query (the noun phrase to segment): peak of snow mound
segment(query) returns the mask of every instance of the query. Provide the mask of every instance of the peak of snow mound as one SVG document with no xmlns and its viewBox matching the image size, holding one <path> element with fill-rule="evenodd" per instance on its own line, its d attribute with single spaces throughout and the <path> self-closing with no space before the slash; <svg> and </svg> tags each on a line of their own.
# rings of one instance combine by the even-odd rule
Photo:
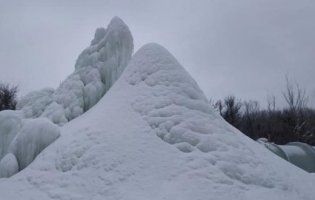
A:
<svg viewBox="0 0 315 200">
<path fill-rule="evenodd" d="M 184 69 L 166 49 L 156 44 L 150 44 L 144 46 L 135 54 L 120 78 L 106 95 L 90 110 L 61 128 L 61 137 L 43 151 L 32 164 L 16 175 L 8 179 L 0 179 L 0 199 L 39 199 L 48 200 L 57 199 L 62 200 L 75 199 L 150 199 L 154 200 L 177 199 L 183 200 L 200 199 L 218 200 L 245 199 L 312 200 L 314 196 L 313 188 L 314 178 L 279 158 L 229 125 L 210 108 L 204 95 L 196 83 Z"/>
<path fill-rule="evenodd" d="M 128 75 L 127 79 L 130 84 L 137 87 L 148 87 L 152 89 L 143 91 L 138 95 L 132 105 L 135 110 L 140 113 L 159 137 L 166 142 L 174 145 L 181 150 L 185 152 L 189 152 L 197 149 L 203 152 L 215 151 L 218 148 L 224 148 L 223 144 L 220 147 L 220 141 L 211 141 L 209 137 L 214 134 L 212 128 L 213 124 L 209 121 L 209 117 L 214 118 L 213 122 L 216 123 L 215 119 L 219 118 L 210 107 L 206 98 L 196 83 L 180 65 L 174 57 L 162 46 L 155 44 L 148 44 L 141 48 L 135 55 L 128 67 Z M 217 123 L 216 126 L 226 129 L 228 133 L 233 132 L 226 127 L 225 123 Z M 151 96 L 151 98 L 146 97 Z"/>
</svg>

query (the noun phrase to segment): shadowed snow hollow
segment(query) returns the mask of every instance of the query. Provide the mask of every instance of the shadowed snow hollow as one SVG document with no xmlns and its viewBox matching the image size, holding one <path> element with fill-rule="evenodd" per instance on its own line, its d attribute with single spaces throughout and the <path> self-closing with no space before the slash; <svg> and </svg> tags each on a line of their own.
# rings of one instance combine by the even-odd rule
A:
<svg viewBox="0 0 315 200">
<path fill-rule="evenodd" d="M 115 200 L 119 199 L 156 200 L 218 200 L 243 199 L 312 200 L 314 196 L 314 178 L 308 174 L 276 156 L 229 125 L 211 109 L 204 95 L 195 82 L 167 50 L 156 44 L 147 44 L 135 54 L 120 78 L 99 102 L 87 112 L 61 127 L 61 136 L 38 156 L 34 162 L 18 174 L 8 179 L 0 179 L 0 197 L 5 200 L 13 199 L 70 200 L 100 199 Z"/>
</svg>

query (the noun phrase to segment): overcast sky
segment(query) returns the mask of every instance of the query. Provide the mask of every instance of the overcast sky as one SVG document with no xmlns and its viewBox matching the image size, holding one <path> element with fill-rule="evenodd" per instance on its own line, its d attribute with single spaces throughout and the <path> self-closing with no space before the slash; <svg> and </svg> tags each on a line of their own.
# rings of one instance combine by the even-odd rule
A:
<svg viewBox="0 0 315 200">
<path fill-rule="evenodd" d="M 94 1 L 78 0 L 58 1 L 32 0 L 24 1 L 0 0 L 0 81 L 19 84 L 21 94 L 45 87 L 57 87 L 63 79 L 74 70 L 74 64 L 78 55 L 90 42 L 97 27 L 106 27 L 112 17 L 117 16 L 121 17 L 129 27 L 134 37 L 135 50 L 139 49 L 143 44 L 150 42 L 156 42 L 166 47 L 192 75 L 209 98 L 218 99 L 231 94 L 243 99 L 257 99 L 264 105 L 267 95 L 277 95 L 278 105 L 284 103 L 281 99 L 281 92 L 285 86 L 285 78 L 286 74 L 306 89 L 310 97 L 310 104 L 315 106 L 315 0 L 309 0 L 197 0 L 140 0 L 110 0 Z"/>
</svg>

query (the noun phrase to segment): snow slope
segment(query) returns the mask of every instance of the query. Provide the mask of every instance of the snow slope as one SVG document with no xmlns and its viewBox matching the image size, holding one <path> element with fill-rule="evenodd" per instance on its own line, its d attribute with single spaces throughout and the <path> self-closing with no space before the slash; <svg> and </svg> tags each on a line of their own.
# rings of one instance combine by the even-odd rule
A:
<svg viewBox="0 0 315 200">
<path fill-rule="evenodd" d="M 66 124 L 61 129 L 61 136 L 41 153 L 29 166 L 9 179 L 0 179 L 0 200 L 60 199 L 65 200 L 113 200 L 121 199 L 136 200 L 175 200 L 218 200 L 243 199 L 312 200 L 315 194 L 313 187 L 315 180 L 307 173 L 279 158 L 229 125 L 210 108 L 204 95 L 195 82 L 168 51 L 156 44 L 148 44 L 141 48 L 134 56 L 120 78 L 101 100 L 86 113 Z"/>
</svg>

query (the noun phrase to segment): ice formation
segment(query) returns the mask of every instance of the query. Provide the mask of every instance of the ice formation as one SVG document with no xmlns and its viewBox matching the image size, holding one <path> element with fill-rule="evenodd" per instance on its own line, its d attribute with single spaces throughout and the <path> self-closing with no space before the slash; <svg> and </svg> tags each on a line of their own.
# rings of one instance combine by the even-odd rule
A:
<svg viewBox="0 0 315 200">
<path fill-rule="evenodd" d="M 60 135 L 60 131 L 59 127 L 46 118 L 24 119 L 21 117 L 22 113 L 11 111 L 4 111 L 0 113 L 0 137 L 1 144 L 0 148 L 1 152 L 0 159 L 0 177 L 8 177 L 14 174 L 23 169 L 31 163 L 42 150 L 57 139 Z"/>
<path fill-rule="evenodd" d="M 20 113 L 18 112 L 7 110 L 0 112 L 0 160 L 7 152 L 9 146 L 12 140 L 13 140 L 17 133 L 20 129 L 22 125 L 22 119 Z"/>
<path fill-rule="evenodd" d="M 69 121 L 77 117 L 89 109 L 96 104 L 119 77 L 129 61 L 133 51 L 133 39 L 129 29 L 121 19 L 114 17 L 106 29 L 102 28 L 98 28 L 92 41 L 90 47 L 86 48 L 79 56 L 75 65 L 75 70 L 56 90 L 50 89 L 45 89 L 31 93 L 22 98 L 18 103 L 17 108 L 23 111 L 26 118 L 46 117 L 56 124 L 63 125 Z"/>
<path fill-rule="evenodd" d="M 23 169 L 34 160 L 36 156 L 59 136 L 59 129 L 43 118 L 47 118 L 53 123 L 61 126 L 65 124 L 69 121 L 79 116 L 92 107 L 98 102 L 120 76 L 130 59 L 133 51 L 133 39 L 129 29 L 121 19 L 114 17 L 106 29 L 102 28 L 98 28 L 92 41 L 90 46 L 83 51 L 79 56 L 75 65 L 75 71 L 55 90 L 51 88 L 45 88 L 41 90 L 29 93 L 19 100 L 17 107 L 18 111 L 6 111 L 0 112 L 0 161 L 9 151 L 14 154 L 19 165 L 19 170 Z M 12 175 L 11 171 L 4 176 Z M 0 174 L 2 169 L 0 167 Z"/>
<path fill-rule="evenodd" d="M 204 95 L 195 82 L 170 53 L 158 44 L 147 44 L 135 54 L 119 79 L 100 101 L 87 112 L 61 127 L 61 137 L 48 147 L 23 171 L 8 179 L 0 179 L 0 195 L 3 200 L 16 199 L 71 200 L 88 199 L 113 199 L 189 200 L 196 199 L 219 200 L 242 199 L 312 200 L 314 196 L 314 177 L 278 157 L 257 143 L 251 140 L 227 123 L 211 109 Z"/>
<path fill-rule="evenodd" d="M 19 132 L 11 143 L 9 147 L 8 152 L 12 153 L 15 155 L 19 165 L 19 170 L 21 170 L 28 166 L 42 150 L 54 141 L 60 136 L 60 131 L 58 126 L 54 124 L 46 118 L 37 118 L 35 119 L 25 120 L 23 126 Z"/>
<path fill-rule="evenodd" d="M 7 178 L 17 173 L 19 169 L 18 163 L 16 158 L 14 154 L 10 153 L 7 153 L 0 162 L 0 178 Z"/>
</svg>

